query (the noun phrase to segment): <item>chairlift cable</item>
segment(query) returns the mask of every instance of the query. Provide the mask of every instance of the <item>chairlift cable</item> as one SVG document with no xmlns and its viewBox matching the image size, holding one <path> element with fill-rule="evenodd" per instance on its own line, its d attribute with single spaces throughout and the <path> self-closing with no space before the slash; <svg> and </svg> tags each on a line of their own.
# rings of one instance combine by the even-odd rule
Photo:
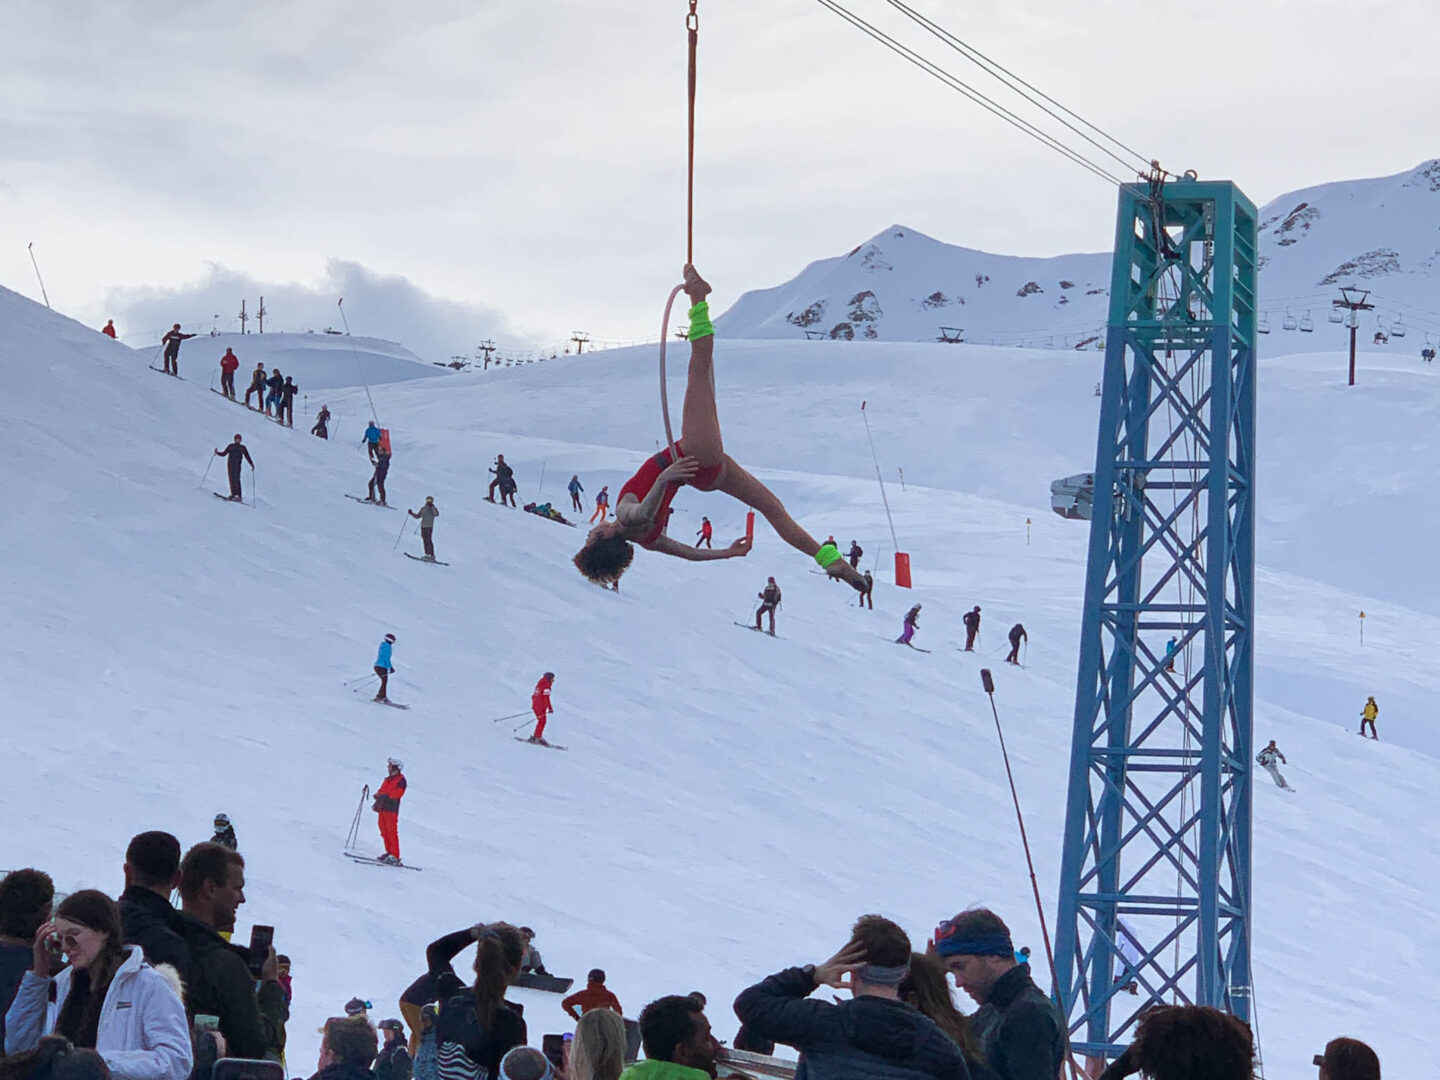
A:
<svg viewBox="0 0 1440 1080">
<path fill-rule="evenodd" d="M 1124 182 L 1078 152 L 1001 105 L 939 66 L 921 56 L 889 35 L 848 10 L 835 0 L 816 0 L 821 4 L 836 13 L 866 34 L 1003 120 L 1109 183 L 1120 187 Z"/>
</svg>

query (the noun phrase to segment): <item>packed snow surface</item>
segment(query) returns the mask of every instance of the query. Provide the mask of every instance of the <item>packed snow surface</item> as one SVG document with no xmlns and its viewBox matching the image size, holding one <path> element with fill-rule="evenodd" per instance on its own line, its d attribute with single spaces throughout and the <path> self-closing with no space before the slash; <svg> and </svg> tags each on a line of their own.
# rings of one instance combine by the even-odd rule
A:
<svg viewBox="0 0 1440 1080">
<path fill-rule="evenodd" d="M 719 1033 L 733 1033 L 732 995 L 769 971 L 830 956 L 860 912 L 887 912 L 922 942 L 938 920 L 974 903 L 993 905 L 1037 952 L 1041 941 L 980 669 L 991 666 L 1048 915 L 1054 919 L 1087 527 L 1049 513 L 1048 481 L 1093 467 L 1099 357 L 966 346 L 719 341 L 716 374 L 728 450 L 769 482 L 813 533 L 860 542 L 880 572 L 873 615 L 761 526 L 749 558 L 700 566 L 641 552 L 617 595 L 585 583 L 568 563 L 583 532 L 480 501 L 497 451 L 516 467 L 520 502 L 551 499 L 570 516 L 564 483 L 578 472 L 589 500 L 606 483 L 613 493 L 662 437 L 652 351 L 616 351 L 490 373 L 371 385 L 379 420 L 393 432 L 390 502 L 408 508 L 436 496 L 439 568 L 402 557 L 420 547 L 403 514 L 350 501 L 371 473 L 355 426 L 330 443 L 276 425 L 209 392 L 194 341 L 181 354 L 186 383 L 146 370 L 147 357 L 8 292 L 0 292 L 5 529 L 2 579 L 10 641 L 0 658 L 7 756 L 5 865 L 48 868 L 60 887 L 120 890 L 122 850 L 135 831 L 164 827 L 193 844 L 222 809 L 234 820 L 249 879 L 237 939 L 263 921 L 295 963 L 290 1072 L 310 1070 L 320 1022 L 357 993 L 387 1016 L 439 933 L 502 917 L 534 926 L 550 969 L 578 977 L 599 964 L 631 1016 L 658 994 L 704 989 Z M 1429 1065 L 1427 977 L 1440 961 L 1431 890 L 1440 831 L 1432 811 L 1440 746 L 1428 707 L 1440 685 L 1440 599 L 1431 565 L 1440 381 L 1417 363 L 1366 353 L 1357 389 L 1345 389 L 1342 356 L 1323 353 L 1262 360 L 1256 740 L 1279 739 L 1295 795 L 1256 779 L 1254 977 L 1267 1077 L 1311 1077 L 1310 1055 L 1342 1032 L 1370 1040 L 1394 1075 L 1422 1075 Z M 403 758 L 410 786 L 399 817 L 403 854 L 422 874 L 354 864 L 340 853 L 358 807 L 362 849 L 381 850 L 362 787 L 378 785 L 388 754 Z M 684 489 L 670 531 L 685 540 L 708 514 L 722 544 L 743 530 L 741 506 Z M 259 505 L 229 505 L 214 451 L 239 431 L 254 453 Z M 899 537 L 914 562 L 914 593 L 890 586 L 891 544 L 860 417 L 865 400 Z M 542 671 L 557 672 L 552 752 L 511 737 Z M 398 635 L 391 695 L 408 713 L 372 705 L 343 682 L 366 675 L 384 632 Z M 742 629 L 769 574 L 785 589 L 776 640 Z M 521 990 L 533 1037 L 567 1028 L 555 998 Z M 978 655 L 958 653 L 961 613 L 979 602 L 985 615 Z M 1022 620 L 1031 636 L 1023 670 L 1002 665 L 1005 630 Z M 917 652 L 893 644 L 905 608 L 923 601 Z M 1366 693 L 1380 701 L 1379 744 L 1355 736 Z M 337 415 L 369 412 L 361 388 L 328 392 Z"/>
</svg>

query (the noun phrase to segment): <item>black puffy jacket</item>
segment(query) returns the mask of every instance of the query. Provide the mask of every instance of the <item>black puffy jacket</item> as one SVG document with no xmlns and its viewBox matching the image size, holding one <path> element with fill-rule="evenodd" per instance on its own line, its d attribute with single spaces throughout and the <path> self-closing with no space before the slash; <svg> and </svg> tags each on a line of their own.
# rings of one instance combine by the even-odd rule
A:
<svg viewBox="0 0 1440 1080">
<path fill-rule="evenodd" d="M 182 936 L 184 931 L 183 916 L 163 897 L 149 889 L 139 886 L 128 886 L 118 900 L 125 943 L 141 946 L 147 960 L 154 966 L 170 964 L 187 987 L 191 981 L 189 953 Z"/>
<path fill-rule="evenodd" d="M 816 987 L 812 974 L 800 968 L 791 968 L 771 976 L 740 994 L 733 1007 L 749 1034 L 795 1047 L 802 1054 L 795 1080 L 971 1080 L 961 1049 L 931 1020 L 912 1007 L 898 1000 L 864 996 L 838 1004 L 805 1000 Z"/>
<path fill-rule="evenodd" d="M 1003 1080 L 1057 1080 L 1068 1051 L 1065 1023 L 1058 1009 L 1033 981 L 1028 965 L 1018 964 L 997 980 L 986 1003 L 971 1018 L 971 1031 L 985 1060 Z"/>
</svg>

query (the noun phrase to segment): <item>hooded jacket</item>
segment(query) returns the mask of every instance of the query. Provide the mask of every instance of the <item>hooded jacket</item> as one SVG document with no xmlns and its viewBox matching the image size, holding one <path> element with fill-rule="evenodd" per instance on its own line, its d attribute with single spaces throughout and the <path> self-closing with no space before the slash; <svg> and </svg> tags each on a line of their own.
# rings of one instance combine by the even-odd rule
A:
<svg viewBox="0 0 1440 1080">
<path fill-rule="evenodd" d="M 1068 1051 L 1065 1022 L 1055 1005 L 1034 983 L 1028 965 L 1016 965 L 997 980 L 987 1001 L 971 1018 L 971 1031 L 984 1059 L 1003 1080 L 1056 1080 Z"/>
<path fill-rule="evenodd" d="M 126 956 L 110 981 L 100 1015 L 95 1048 L 117 1080 L 186 1080 L 192 1068 L 190 1033 L 184 1005 L 168 979 L 146 961 L 141 947 L 126 946 Z M 37 1047 L 42 1037 L 52 1032 L 71 988 L 72 969 L 67 968 L 52 980 L 27 971 L 6 1017 L 5 1054 L 10 1055 Z M 53 982 L 55 1001 L 49 1000 Z"/>
<path fill-rule="evenodd" d="M 152 965 L 169 964 L 187 986 L 190 980 L 189 954 L 183 939 L 183 917 L 166 898 L 143 886 L 131 885 L 126 888 L 119 900 L 119 907 L 126 944 L 139 945 L 143 950 L 144 956 Z"/>
<path fill-rule="evenodd" d="M 247 965 L 244 949 L 231 945 L 210 927 L 191 917 L 182 914 L 185 943 L 190 955 L 191 980 L 188 986 L 188 1005 L 193 1015 L 207 1014 L 217 1016 L 230 1056 L 255 1059 L 268 1057 L 277 1061 L 285 1046 L 285 1024 L 290 1014 L 283 989 L 277 981 L 263 982 L 256 990 L 256 982 Z"/>
<path fill-rule="evenodd" d="M 750 1034 L 793 1046 L 802 1053 L 795 1080 L 969 1080 L 970 1074 L 960 1048 L 931 1020 L 906 1003 L 867 995 L 837 1004 L 805 999 L 817 987 L 812 974 L 801 968 L 791 968 L 771 976 L 741 993 L 733 1005 L 736 1015 Z"/>
</svg>

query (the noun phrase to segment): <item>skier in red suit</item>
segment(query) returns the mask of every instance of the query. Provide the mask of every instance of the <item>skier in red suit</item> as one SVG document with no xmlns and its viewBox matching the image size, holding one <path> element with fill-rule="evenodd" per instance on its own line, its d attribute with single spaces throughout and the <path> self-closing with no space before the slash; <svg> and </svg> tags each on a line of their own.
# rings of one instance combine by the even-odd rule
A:
<svg viewBox="0 0 1440 1080">
<path fill-rule="evenodd" d="M 388 774 L 376 793 L 372 809 L 378 812 L 378 825 L 386 851 L 377 861 L 393 864 L 400 864 L 400 850 L 398 838 L 398 809 L 408 784 L 402 772 L 402 761 L 392 757 L 387 760 Z"/>
<path fill-rule="evenodd" d="M 546 724 L 547 714 L 554 711 L 551 699 L 551 690 L 555 678 L 554 673 L 546 672 L 537 683 L 532 696 L 532 708 L 537 722 L 535 730 L 528 741 L 544 744 L 543 734 Z"/>
</svg>

